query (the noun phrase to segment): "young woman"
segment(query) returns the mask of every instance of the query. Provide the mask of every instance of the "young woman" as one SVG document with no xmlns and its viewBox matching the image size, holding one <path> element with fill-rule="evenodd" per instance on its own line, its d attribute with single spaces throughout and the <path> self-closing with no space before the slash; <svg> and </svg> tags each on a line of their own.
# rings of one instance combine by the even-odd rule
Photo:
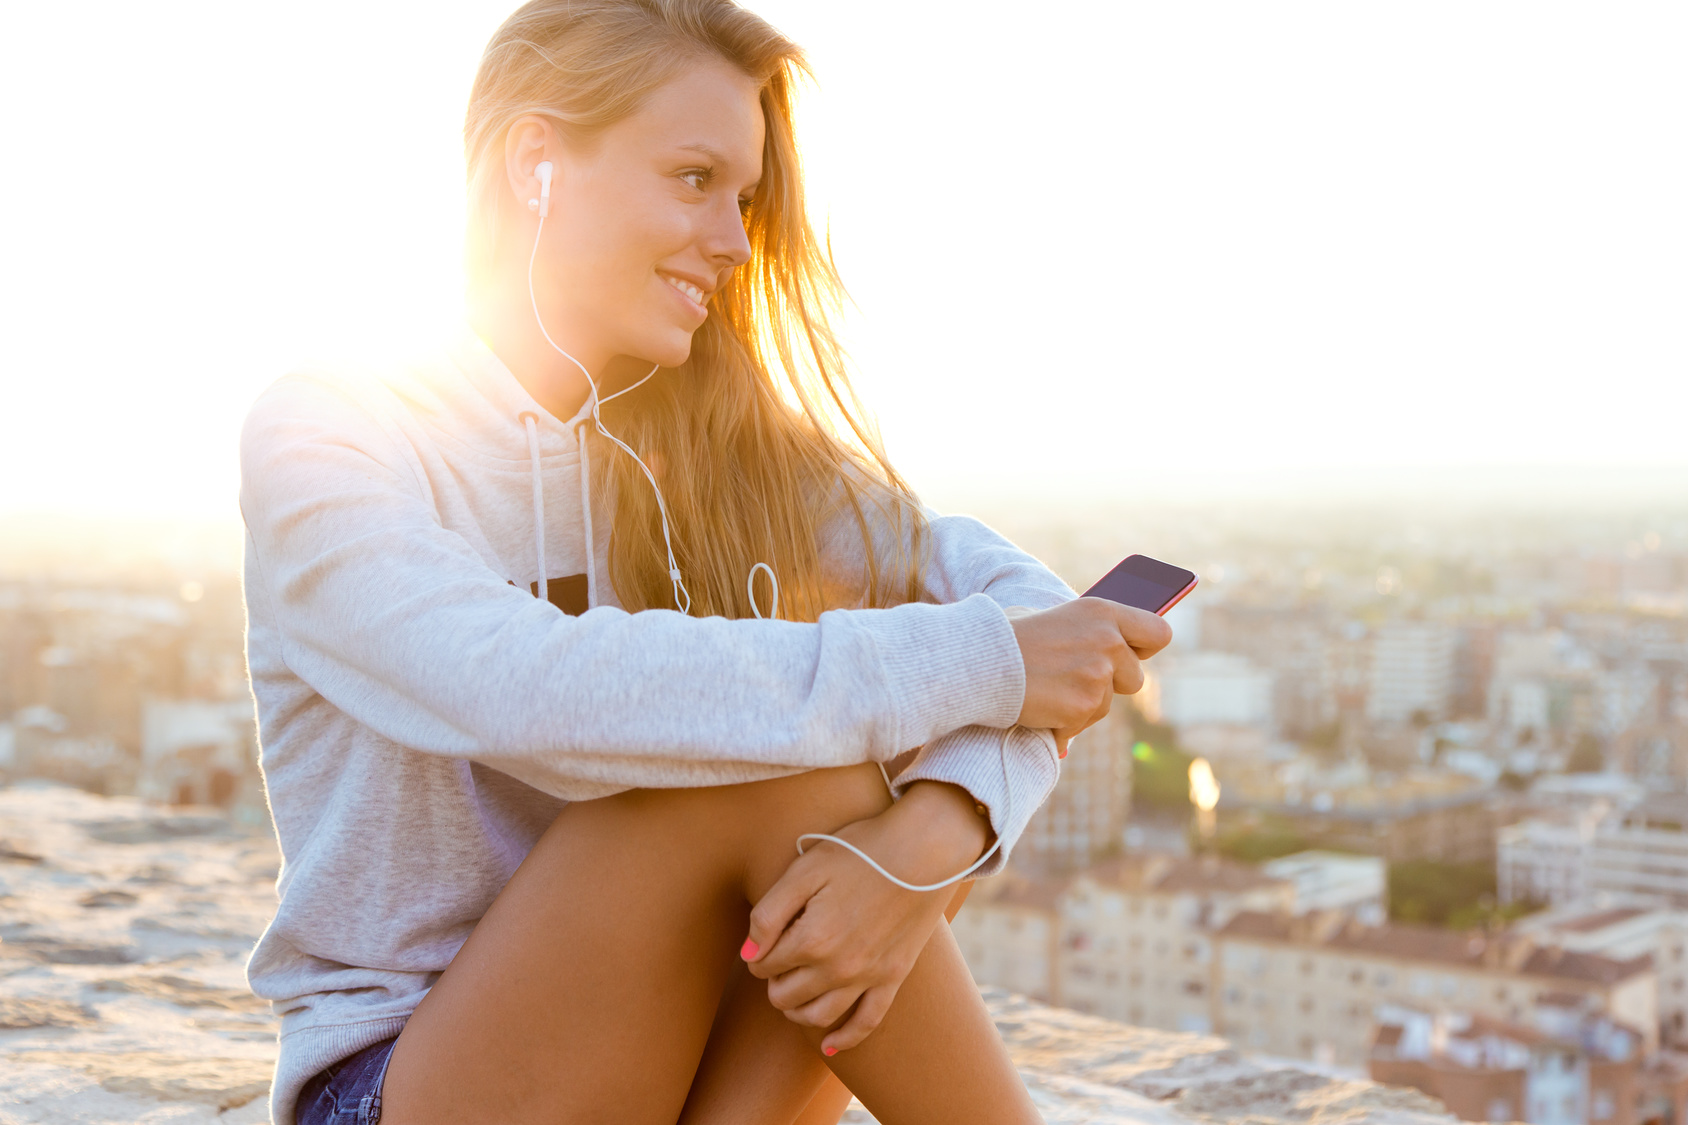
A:
<svg viewBox="0 0 1688 1125">
<path fill-rule="evenodd" d="M 1170 640 L 1158 617 L 1073 594 L 1041 565 L 977 522 L 922 510 L 861 425 L 827 321 L 839 283 L 805 219 L 789 109 L 799 50 L 731 0 L 536 0 L 513 15 L 486 50 L 466 124 L 473 207 L 469 327 L 440 351 L 381 372 L 309 371 L 280 380 L 254 406 L 242 438 L 249 651 L 270 801 L 284 855 L 278 912 L 248 963 L 250 983 L 283 1017 L 272 1110 L 278 1125 L 385 1120 L 390 1125 L 836 1121 L 853 1090 L 883 1122 L 1037 1120 L 941 918 L 959 903 L 952 876 L 993 872 L 1055 779 L 1057 748 L 1142 681 L 1138 662 Z M 878 765 L 918 746 L 890 794 Z M 384 170 L 378 194 L 406 189 L 403 168 Z"/>
</svg>

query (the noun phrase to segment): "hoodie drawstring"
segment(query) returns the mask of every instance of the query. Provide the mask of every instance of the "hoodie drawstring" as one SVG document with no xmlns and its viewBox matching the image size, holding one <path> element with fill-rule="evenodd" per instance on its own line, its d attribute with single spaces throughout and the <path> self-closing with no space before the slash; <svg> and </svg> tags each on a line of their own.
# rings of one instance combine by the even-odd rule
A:
<svg viewBox="0 0 1688 1125">
<path fill-rule="evenodd" d="M 581 507 L 583 515 L 583 531 L 585 543 L 587 586 L 587 604 L 589 609 L 597 604 L 597 591 L 595 569 L 595 543 L 592 522 L 590 471 L 588 443 L 582 430 L 589 422 L 590 418 L 581 418 L 575 427 L 580 469 Z"/>
<path fill-rule="evenodd" d="M 541 465 L 536 416 L 531 412 L 524 412 L 519 416 L 525 427 L 530 456 L 535 533 L 536 558 L 538 569 L 538 598 L 543 601 L 548 601 L 548 587 L 546 574 L 544 513 Z"/>
</svg>

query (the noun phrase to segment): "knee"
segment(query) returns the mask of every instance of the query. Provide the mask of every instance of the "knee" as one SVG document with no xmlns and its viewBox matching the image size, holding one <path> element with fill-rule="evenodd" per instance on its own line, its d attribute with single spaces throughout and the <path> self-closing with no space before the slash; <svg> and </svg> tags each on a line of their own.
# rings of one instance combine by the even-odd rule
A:
<svg viewBox="0 0 1688 1125">
<path fill-rule="evenodd" d="M 702 788 L 632 790 L 601 800 L 624 817 L 668 821 L 698 818 L 721 826 L 726 816 L 748 826 L 803 822 L 800 831 L 823 831 L 882 811 L 892 803 L 886 782 L 876 763 L 866 763 L 852 766 L 809 770 L 771 780 Z"/>
<path fill-rule="evenodd" d="M 878 814 L 890 806 L 892 799 L 885 779 L 875 763 L 866 763 L 853 766 L 814 770 L 760 784 L 767 788 L 757 796 L 769 821 L 802 831 L 831 831 L 853 821 Z"/>
<path fill-rule="evenodd" d="M 637 789 L 569 806 L 563 817 L 573 817 L 576 832 L 628 844 L 683 846 L 700 854 L 724 849 L 749 859 L 775 847 L 782 856 L 794 849 L 796 837 L 807 832 L 829 832 L 884 811 L 892 802 L 884 777 L 873 762 L 860 765 L 807 771 L 772 780 L 703 788 Z"/>
</svg>

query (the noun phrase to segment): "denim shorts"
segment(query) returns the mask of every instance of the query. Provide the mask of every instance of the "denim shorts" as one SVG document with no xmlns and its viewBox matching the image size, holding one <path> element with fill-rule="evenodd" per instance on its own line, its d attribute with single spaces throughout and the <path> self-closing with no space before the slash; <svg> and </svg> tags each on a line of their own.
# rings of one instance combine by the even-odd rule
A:
<svg viewBox="0 0 1688 1125">
<path fill-rule="evenodd" d="M 326 1068 L 311 1079 L 301 1091 L 295 1111 L 295 1125 L 376 1125 L 381 1116 L 381 1087 L 398 1036 L 394 1035 Z"/>
</svg>

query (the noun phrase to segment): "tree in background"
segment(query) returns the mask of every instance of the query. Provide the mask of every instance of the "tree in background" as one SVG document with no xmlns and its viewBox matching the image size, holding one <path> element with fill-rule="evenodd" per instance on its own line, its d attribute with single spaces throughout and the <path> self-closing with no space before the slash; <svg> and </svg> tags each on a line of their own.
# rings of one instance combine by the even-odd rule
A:
<svg viewBox="0 0 1688 1125">
<path fill-rule="evenodd" d="M 1304 836 L 1295 824 L 1286 818 L 1273 816 L 1262 819 L 1258 824 L 1231 830 L 1222 834 L 1217 841 L 1217 850 L 1224 856 L 1242 862 L 1255 864 L 1304 851 L 1318 845 Z"/>
<path fill-rule="evenodd" d="M 1518 902 L 1496 905 L 1497 883 L 1495 865 L 1490 861 L 1451 863 L 1428 860 L 1413 860 L 1390 864 L 1388 869 L 1389 915 L 1391 920 L 1461 930 L 1497 923 L 1504 924 L 1540 909 L 1540 904 Z"/>
<path fill-rule="evenodd" d="M 1174 730 L 1168 725 L 1151 721 L 1137 712 L 1131 720 L 1138 739 L 1133 747 L 1133 806 L 1167 812 L 1188 813 L 1191 807 L 1189 797 L 1189 767 L 1194 758 L 1179 746 Z"/>
</svg>

